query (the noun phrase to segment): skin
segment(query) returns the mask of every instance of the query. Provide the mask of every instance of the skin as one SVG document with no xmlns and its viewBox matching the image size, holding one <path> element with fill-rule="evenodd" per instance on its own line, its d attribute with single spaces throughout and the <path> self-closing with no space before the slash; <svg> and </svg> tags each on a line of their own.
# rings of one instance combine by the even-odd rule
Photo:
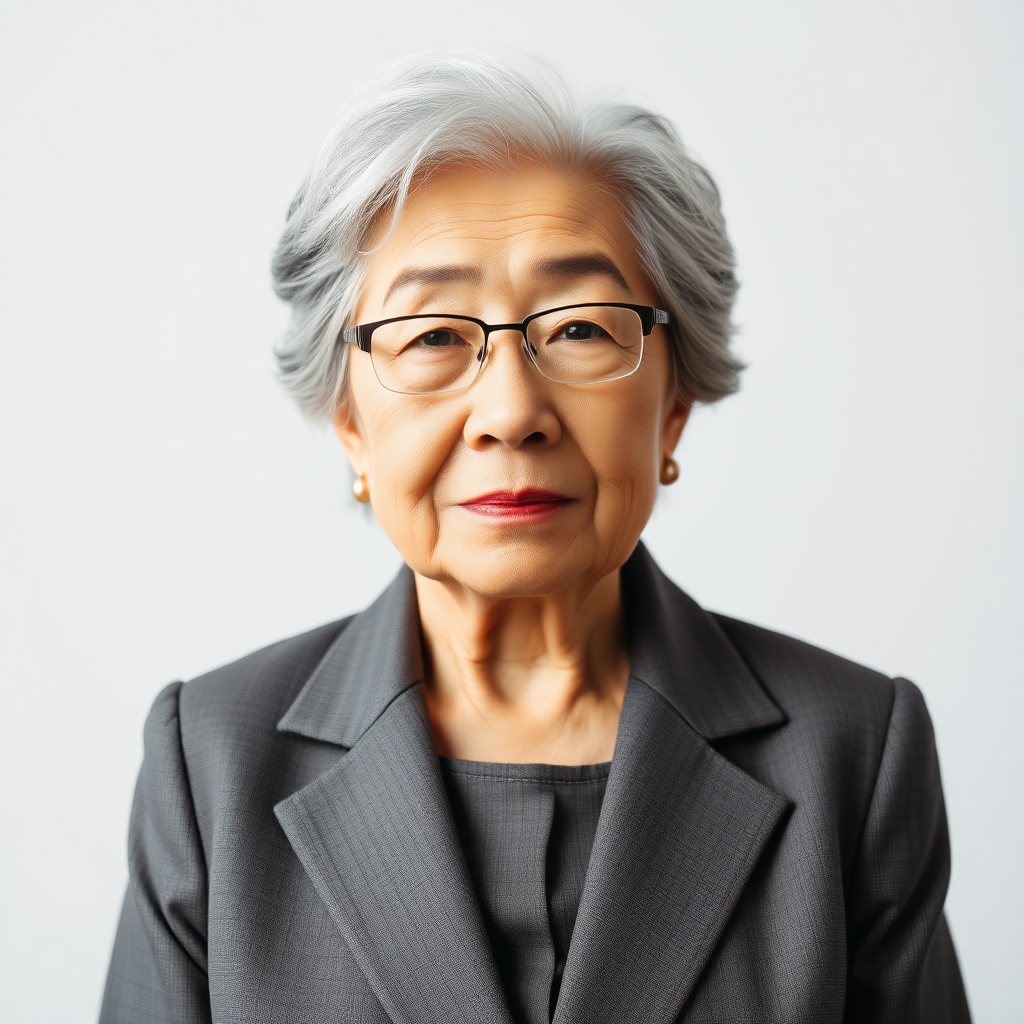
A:
<svg viewBox="0 0 1024 1024">
<path fill-rule="evenodd" d="M 573 386 L 547 381 L 525 357 L 518 333 L 495 332 L 484 368 L 470 387 L 431 397 L 394 394 L 378 383 L 369 354 L 350 348 L 349 399 L 334 425 L 356 473 L 365 474 L 375 515 L 415 575 L 424 645 L 425 693 L 437 753 L 470 760 L 517 763 L 586 764 L 610 760 L 629 672 L 618 574 L 651 514 L 661 469 L 679 441 L 690 408 L 676 396 L 665 329 L 657 325 L 647 340 L 639 369 L 629 377 L 597 385 Z M 420 312 L 462 313 L 494 323 L 518 322 L 534 311 L 577 302 L 630 302 L 658 306 L 658 298 L 636 256 L 631 234 L 612 191 L 587 175 L 526 162 L 501 173 L 462 165 L 435 174 L 413 192 L 392 232 L 378 231 L 355 323 Z M 479 516 L 461 504 L 482 494 L 528 487 L 556 491 L 574 500 L 540 523 Z M 612 262 L 622 276 L 601 272 L 551 274 L 539 266 L 552 258 L 597 254 Z M 392 286 L 412 269 L 454 266 L 469 271 L 445 281 L 415 280 Z"/>
</svg>

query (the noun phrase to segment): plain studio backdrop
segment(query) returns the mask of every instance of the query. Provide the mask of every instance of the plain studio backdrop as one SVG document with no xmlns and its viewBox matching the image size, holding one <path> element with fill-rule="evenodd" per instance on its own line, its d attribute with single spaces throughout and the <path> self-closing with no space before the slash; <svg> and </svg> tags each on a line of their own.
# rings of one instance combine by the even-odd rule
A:
<svg viewBox="0 0 1024 1024">
<path fill-rule="evenodd" d="M 548 57 L 576 84 L 640 102 L 668 115 L 718 180 L 739 264 L 738 351 L 749 363 L 740 394 L 694 416 L 681 447 L 681 482 L 663 492 L 644 538 L 665 570 L 704 605 L 802 638 L 921 685 L 935 722 L 952 834 L 953 876 L 947 908 L 977 1021 L 1022 1021 L 1022 729 L 1024 350 L 1021 340 L 1024 4 L 576 2 L 111 3 L 0 5 L 2 100 L 2 492 L 3 882 L 0 1018 L 13 1024 L 94 1020 L 126 876 L 125 836 L 146 711 L 159 688 L 365 606 L 394 575 L 400 560 L 370 515 L 350 498 L 351 476 L 334 436 L 304 422 L 274 381 L 271 349 L 287 319 L 269 284 L 269 260 L 290 200 L 325 131 L 354 87 L 386 62 L 422 49 L 526 50 Z"/>
</svg>

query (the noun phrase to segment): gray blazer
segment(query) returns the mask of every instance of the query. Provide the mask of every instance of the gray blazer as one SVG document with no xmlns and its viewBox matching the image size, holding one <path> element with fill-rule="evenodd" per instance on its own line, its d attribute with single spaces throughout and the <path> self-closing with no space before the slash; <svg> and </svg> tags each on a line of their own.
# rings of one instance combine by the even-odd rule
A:
<svg viewBox="0 0 1024 1024">
<path fill-rule="evenodd" d="M 919 690 L 791 639 L 703 611 L 660 572 L 641 544 L 623 569 L 623 592 L 630 619 L 631 671 L 607 788 L 554 1019 L 559 1024 L 646 1022 L 961 1022 L 969 1019 L 957 961 L 942 911 L 949 873 L 947 827 L 931 724 Z M 130 877 L 100 1015 L 107 1024 L 174 1022 L 465 1022 L 511 1022 L 446 797 L 425 714 L 418 621 L 412 573 L 406 568 L 375 604 L 361 614 L 271 646 L 187 684 L 173 683 L 158 696 L 145 726 L 145 752 L 129 832 Z"/>
</svg>

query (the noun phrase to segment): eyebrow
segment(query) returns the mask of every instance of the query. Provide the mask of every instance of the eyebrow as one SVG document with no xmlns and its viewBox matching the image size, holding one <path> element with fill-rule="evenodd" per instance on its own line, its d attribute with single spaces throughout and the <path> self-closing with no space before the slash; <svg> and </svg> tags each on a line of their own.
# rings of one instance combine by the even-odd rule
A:
<svg viewBox="0 0 1024 1024">
<path fill-rule="evenodd" d="M 629 287 L 624 276 L 611 259 L 601 253 L 584 253 L 545 259 L 534 266 L 534 273 L 549 277 L 570 277 L 607 276 L 629 292 Z M 391 283 L 385 294 L 382 305 L 386 305 L 395 292 L 411 285 L 431 285 L 457 283 L 479 283 L 482 277 L 478 268 L 458 263 L 428 267 L 410 267 L 400 272 Z"/>
<path fill-rule="evenodd" d="M 384 297 L 382 305 L 386 305 L 388 301 L 396 291 L 414 284 L 429 285 L 457 283 L 478 283 L 482 278 L 478 269 L 468 265 L 449 264 L 430 267 L 411 267 L 400 272 L 391 283 Z"/>
<path fill-rule="evenodd" d="M 536 265 L 535 270 L 540 274 L 556 277 L 570 277 L 603 276 L 609 277 L 629 292 L 629 287 L 623 274 L 610 258 L 600 253 L 585 253 L 547 259 Z"/>
</svg>

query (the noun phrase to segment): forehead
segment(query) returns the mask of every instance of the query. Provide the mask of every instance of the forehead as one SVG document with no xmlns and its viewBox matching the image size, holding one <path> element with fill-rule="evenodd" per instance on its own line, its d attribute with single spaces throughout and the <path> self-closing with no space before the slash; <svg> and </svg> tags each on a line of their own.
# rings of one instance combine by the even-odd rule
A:
<svg viewBox="0 0 1024 1024">
<path fill-rule="evenodd" d="M 363 305 L 380 307 L 392 281 L 407 268 L 435 265 L 468 264 L 479 269 L 479 284 L 493 286 L 529 276 L 531 266 L 551 257 L 588 254 L 603 255 L 620 268 L 630 285 L 643 292 L 645 278 L 636 257 L 633 238 L 615 191 L 592 175 L 525 162 L 509 170 L 497 171 L 468 166 L 450 167 L 433 174 L 412 191 L 393 230 L 384 237 L 388 225 L 382 225 L 372 242 L 380 245 L 367 260 Z"/>
<path fill-rule="evenodd" d="M 630 237 L 615 194 L 593 176 L 534 163 L 527 163 L 500 172 L 469 166 L 448 167 L 431 176 L 411 192 L 391 242 L 410 247 L 463 237 L 468 229 L 482 240 L 493 242 L 511 241 L 533 232 L 554 233 L 564 232 L 606 235 L 609 242 L 620 243 Z"/>
</svg>

